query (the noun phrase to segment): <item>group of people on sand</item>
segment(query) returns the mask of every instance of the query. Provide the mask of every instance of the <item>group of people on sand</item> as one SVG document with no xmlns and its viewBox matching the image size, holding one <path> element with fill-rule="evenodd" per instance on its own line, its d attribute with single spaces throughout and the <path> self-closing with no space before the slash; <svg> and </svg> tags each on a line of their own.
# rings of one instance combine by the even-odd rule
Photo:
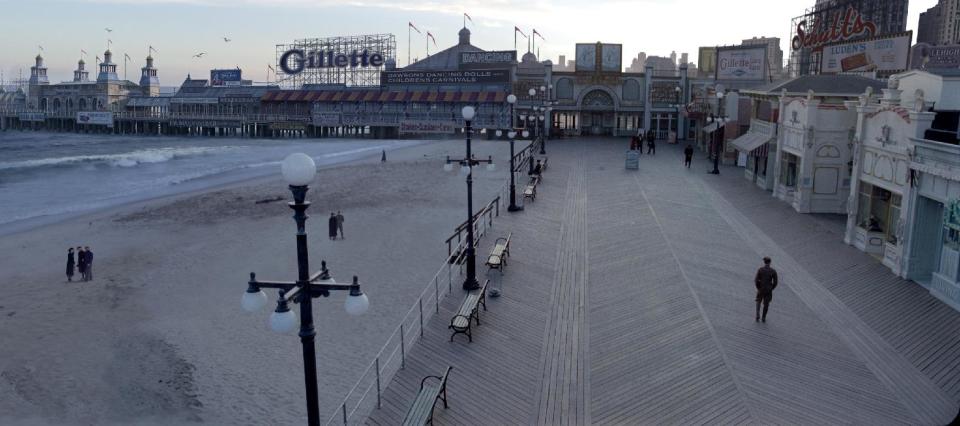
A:
<svg viewBox="0 0 960 426">
<path fill-rule="evenodd" d="M 66 271 L 68 282 L 71 282 L 76 270 L 81 276 L 80 281 L 89 281 L 93 279 L 93 252 L 89 246 L 76 246 L 76 253 L 73 248 L 68 248 Z"/>
</svg>

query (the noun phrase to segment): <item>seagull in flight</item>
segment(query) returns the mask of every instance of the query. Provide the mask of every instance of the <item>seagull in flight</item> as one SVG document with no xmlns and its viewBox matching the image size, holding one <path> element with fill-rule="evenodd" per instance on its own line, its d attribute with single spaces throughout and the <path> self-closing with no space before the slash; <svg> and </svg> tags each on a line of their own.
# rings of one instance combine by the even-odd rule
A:
<svg viewBox="0 0 960 426">
<path fill-rule="evenodd" d="M 206 52 L 201 52 L 192 56 L 195 58 L 202 58 L 202 56 L 206 54 Z"/>
<path fill-rule="evenodd" d="M 112 29 L 108 27 L 104 29 L 109 33 L 113 31 L 113 29 Z"/>
<path fill-rule="evenodd" d="M 231 42 L 231 39 L 227 38 L 228 37 L 223 37 L 224 42 Z"/>
</svg>

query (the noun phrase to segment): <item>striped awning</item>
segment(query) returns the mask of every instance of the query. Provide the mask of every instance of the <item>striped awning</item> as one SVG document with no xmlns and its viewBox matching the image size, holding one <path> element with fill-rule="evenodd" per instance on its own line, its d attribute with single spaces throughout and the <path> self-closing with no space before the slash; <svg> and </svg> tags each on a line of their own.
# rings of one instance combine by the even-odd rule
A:
<svg viewBox="0 0 960 426">
<path fill-rule="evenodd" d="M 446 92 L 434 91 L 396 91 L 364 90 L 269 90 L 261 97 L 261 101 L 268 102 L 403 102 L 477 103 L 500 103 L 505 102 L 507 94 L 503 92 L 485 91 Z"/>
<path fill-rule="evenodd" d="M 745 153 L 750 153 L 772 139 L 769 135 L 763 134 L 756 132 L 749 132 L 735 139 L 731 142 L 732 146 L 739 151 Z"/>
</svg>

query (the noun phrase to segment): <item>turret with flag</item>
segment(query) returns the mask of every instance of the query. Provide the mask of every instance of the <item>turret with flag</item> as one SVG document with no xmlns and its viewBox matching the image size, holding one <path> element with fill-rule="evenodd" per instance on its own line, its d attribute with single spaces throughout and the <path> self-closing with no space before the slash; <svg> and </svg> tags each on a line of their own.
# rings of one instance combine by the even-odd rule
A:
<svg viewBox="0 0 960 426">
<path fill-rule="evenodd" d="M 463 13 L 464 17 L 464 19 L 463 26 L 466 27 L 466 21 L 468 20 L 473 24 L 472 18 L 466 13 Z"/>
<path fill-rule="evenodd" d="M 411 22 L 408 21 L 408 58 L 407 65 L 410 65 L 411 61 L 411 41 L 410 43 L 411 37 L 411 30 L 416 31 L 417 33 L 422 35 L 421 31 Z"/>
<path fill-rule="evenodd" d="M 436 48 L 437 47 L 438 47 L 437 43 L 433 35 L 428 31 L 427 32 L 427 55 L 429 58 L 429 41 L 432 41 Z"/>
</svg>

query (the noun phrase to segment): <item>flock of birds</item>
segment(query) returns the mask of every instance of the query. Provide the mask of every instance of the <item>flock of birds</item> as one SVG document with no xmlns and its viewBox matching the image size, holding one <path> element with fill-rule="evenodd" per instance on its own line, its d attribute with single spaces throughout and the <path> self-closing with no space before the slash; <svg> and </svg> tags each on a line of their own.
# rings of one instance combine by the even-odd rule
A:
<svg viewBox="0 0 960 426">
<path fill-rule="evenodd" d="M 198 52 L 191 57 L 196 58 L 201 58 L 208 53 L 206 52 Z M 223 38 L 222 36 L 224 43 L 228 43 L 232 41 L 233 40 L 225 36 Z M 106 26 L 105 31 L 108 33 L 112 33 L 113 29 Z M 151 45 L 151 50 L 156 50 L 152 48 L 152 46 Z"/>
</svg>

